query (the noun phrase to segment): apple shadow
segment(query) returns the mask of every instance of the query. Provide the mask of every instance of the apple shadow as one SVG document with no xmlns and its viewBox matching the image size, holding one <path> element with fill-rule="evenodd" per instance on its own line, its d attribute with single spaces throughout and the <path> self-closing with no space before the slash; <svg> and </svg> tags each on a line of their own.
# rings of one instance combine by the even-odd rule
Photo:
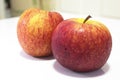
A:
<svg viewBox="0 0 120 80">
<path fill-rule="evenodd" d="M 48 60 L 53 60 L 54 59 L 53 55 L 45 57 L 34 57 L 30 55 L 29 55 L 22 50 L 20 52 L 20 56 L 26 59 L 38 61 L 41 60 L 45 60 L 43 61 Z"/>
<path fill-rule="evenodd" d="M 68 69 L 64 67 L 56 61 L 55 61 L 54 65 L 53 65 L 55 70 L 60 73 L 64 75 L 71 76 L 71 77 L 84 78 L 94 77 L 101 76 L 108 72 L 110 68 L 109 64 L 107 63 L 100 69 L 95 71 L 89 72 L 75 72 Z"/>
</svg>

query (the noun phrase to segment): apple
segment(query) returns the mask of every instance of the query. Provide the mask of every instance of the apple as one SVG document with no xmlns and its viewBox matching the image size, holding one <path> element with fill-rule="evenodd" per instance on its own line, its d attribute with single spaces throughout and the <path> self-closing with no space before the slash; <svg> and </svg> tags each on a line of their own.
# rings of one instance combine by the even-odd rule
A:
<svg viewBox="0 0 120 80">
<path fill-rule="evenodd" d="M 106 62 L 108 59 L 110 55 L 112 46 L 112 37 L 110 32 L 106 26 L 100 22 L 94 20 L 90 20 L 88 19 L 92 16 L 88 16 L 86 19 L 80 18 L 73 18 L 62 21 L 57 27 L 54 31 L 53 33 L 52 40 L 52 48 L 53 54 L 57 61 L 63 66 L 71 70 L 79 72 L 85 72 L 94 71 L 101 68 Z"/>
<path fill-rule="evenodd" d="M 63 21 L 63 18 L 61 14 L 57 12 L 54 12 L 46 11 L 34 8 L 30 8 L 30 9 L 25 10 L 21 15 L 18 22 L 17 27 L 17 36 L 20 44 L 24 51 L 28 54 L 32 56 L 37 57 L 48 56 L 52 54 L 51 46 L 51 42 L 52 34 L 54 30 L 61 21 Z"/>
</svg>

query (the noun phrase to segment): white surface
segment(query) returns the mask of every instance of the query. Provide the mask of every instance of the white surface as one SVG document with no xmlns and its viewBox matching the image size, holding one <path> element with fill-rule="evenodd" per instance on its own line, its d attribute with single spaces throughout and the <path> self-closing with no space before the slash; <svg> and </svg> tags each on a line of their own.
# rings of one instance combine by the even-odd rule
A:
<svg viewBox="0 0 120 80">
<path fill-rule="evenodd" d="M 35 58 L 28 55 L 24 52 L 18 42 L 17 38 L 16 29 L 18 18 L 14 18 L 2 20 L 0 20 L 0 80 L 94 80 L 119 80 L 120 78 L 119 74 L 120 70 L 120 31 L 120 20 L 100 18 L 98 17 L 94 17 L 94 19 L 96 19 L 104 23 L 109 29 L 112 35 L 113 43 L 112 51 L 110 56 L 106 64 L 99 70 L 94 72 L 86 73 L 79 73 L 73 72 L 67 69 L 62 67 L 55 59 L 51 57 L 43 58 Z M 76 15 L 72 15 L 63 13 L 65 14 L 62 15 L 66 18 L 77 17 L 83 17 L 85 16 Z"/>
</svg>

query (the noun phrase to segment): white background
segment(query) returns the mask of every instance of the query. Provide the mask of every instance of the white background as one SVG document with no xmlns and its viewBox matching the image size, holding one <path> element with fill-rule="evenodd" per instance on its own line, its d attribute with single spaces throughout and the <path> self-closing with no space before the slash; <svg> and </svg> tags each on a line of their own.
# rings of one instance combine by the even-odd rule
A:
<svg viewBox="0 0 120 80">
<path fill-rule="evenodd" d="M 119 3 L 120 5 L 120 0 L 61 0 L 61 4 L 60 4 L 62 12 L 63 11 L 71 12 L 75 13 L 84 14 L 88 14 L 100 16 L 103 16 L 115 18 L 120 18 L 120 9 L 119 11 L 120 6 Z"/>
<path fill-rule="evenodd" d="M 114 18 L 120 18 L 120 9 L 119 11 L 120 5 L 119 6 L 120 0 L 46 0 L 41 0 L 44 1 L 44 5 L 46 1 L 47 5 L 48 4 L 47 2 L 49 1 L 50 3 L 50 9 L 52 10 L 56 10 L 60 11 L 64 12 L 62 11 L 66 12 L 75 13 L 87 15 L 89 14 L 98 16 L 102 16 Z M 6 9 L 2 6 L 4 6 L 3 1 L 5 0 L 0 0 L 0 18 L 4 18 L 5 17 L 4 12 L 5 14 L 5 10 L 3 9 Z M 21 7 L 22 9 L 23 5 L 21 5 Z M 41 6 L 41 2 L 39 5 Z M 26 3 L 25 7 L 27 5 Z"/>
</svg>

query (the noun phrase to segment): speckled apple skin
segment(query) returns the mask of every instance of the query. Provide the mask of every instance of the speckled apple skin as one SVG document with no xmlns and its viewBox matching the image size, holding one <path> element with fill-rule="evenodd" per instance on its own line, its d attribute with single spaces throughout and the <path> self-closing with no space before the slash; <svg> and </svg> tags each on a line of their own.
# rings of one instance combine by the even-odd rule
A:
<svg viewBox="0 0 120 80">
<path fill-rule="evenodd" d="M 85 23 L 81 23 L 85 20 L 84 19 L 80 19 L 74 18 L 73 19 L 69 19 L 62 22 L 58 25 L 53 34 L 52 39 L 52 48 L 54 57 L 55 57 L 60 64 L 69 69 L 74 71 L 81 72 L 85 72 L 92 71 L 96 70 L 100 68 L 105 64 L 109 57 L 111 51 L 112 45 L 112 38 L 110 33 L 106 26 L 99 22 L 95 21 L 89 21 L 89 20 Z"/>
<path fill-rule="evenodd" d="M 20 44 L 25 52 L 30 55 L 37 57 L 46 56 L 48 56 L 52 54 L 51 45 L 51 40 L 52 34 L 54 30 L 61 21 L 63 21 L 63 18 L 59 13 L 55 12 L 50 12 L 38 9 L 32 8 L 30 9 L 29 9 L 24 12 L 21 15 L 18 22 L 17 27 L 17 33 L 18 39 L 20 43 Z"/>
</svg>

